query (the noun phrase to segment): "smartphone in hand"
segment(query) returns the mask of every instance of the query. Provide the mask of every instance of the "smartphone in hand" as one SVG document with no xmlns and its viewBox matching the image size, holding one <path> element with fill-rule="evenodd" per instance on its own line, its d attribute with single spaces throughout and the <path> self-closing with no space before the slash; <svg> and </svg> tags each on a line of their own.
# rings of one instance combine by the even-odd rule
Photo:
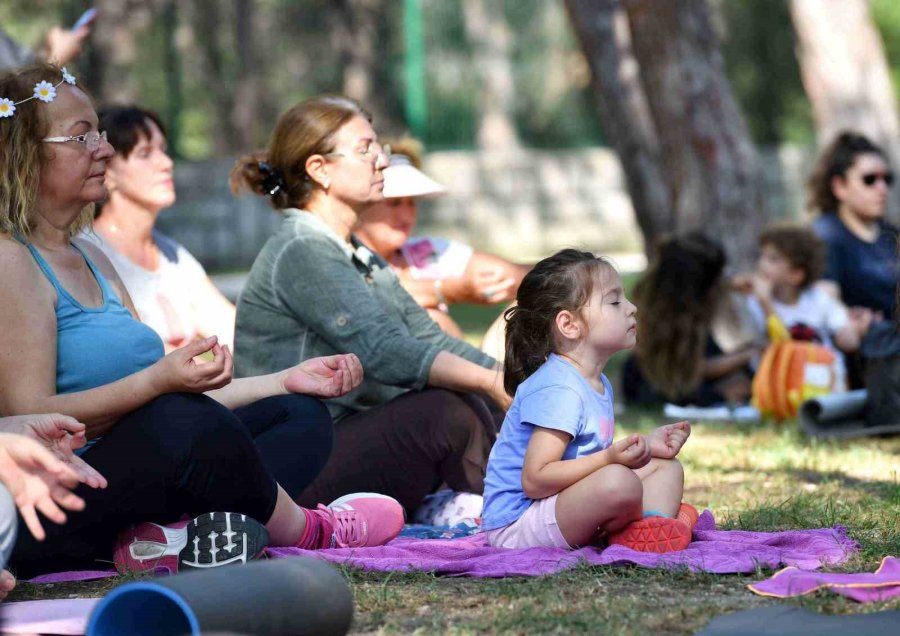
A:
<svg viewBox="0 0 900 636">
<path fill-rule="evenodd" d="M 92 23 L 96 19 L 97 15 L 97 9 L 92 7 L 86 10 L 78 19 L 72 27 L 72 31 L 76 31 L 83 27 Z"/>
</svg>

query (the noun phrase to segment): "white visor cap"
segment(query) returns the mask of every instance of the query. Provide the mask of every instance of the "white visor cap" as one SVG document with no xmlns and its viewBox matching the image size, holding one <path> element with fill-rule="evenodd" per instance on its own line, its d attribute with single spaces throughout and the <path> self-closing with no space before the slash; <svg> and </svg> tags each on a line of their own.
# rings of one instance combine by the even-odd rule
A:
<svg viewBox="0 0 900 636">
<path fill-rule="evenodd" d="M 411 160 L 406 155 L 391 155 L 390 165 L 383 170 L 384 182 L 383 197 L 388 198 L 431 196 L 446 194 L 446 188 L 429 177 L 412 165 Z"/>
</svg>

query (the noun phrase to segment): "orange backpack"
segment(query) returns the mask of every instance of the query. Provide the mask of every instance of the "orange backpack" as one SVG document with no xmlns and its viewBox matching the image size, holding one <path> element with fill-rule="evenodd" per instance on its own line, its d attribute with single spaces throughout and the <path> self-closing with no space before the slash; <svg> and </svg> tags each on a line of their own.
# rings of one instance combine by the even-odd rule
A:
<svg viewBox="0 0 900 636">
<path fill-rule="evenodd" d="M 835 354 L 823 345 L 811 342 L 792 340 L 788 331 L 776 316 L 769 316 L 767 323 L 771 343 L 764 352 L 752 384 L 753 405 L 765 416 L 770 416 L 779 421 L 796 417 L 800 404 L 808 399 L 834 392 L 838 385 Z"/>
</svg>

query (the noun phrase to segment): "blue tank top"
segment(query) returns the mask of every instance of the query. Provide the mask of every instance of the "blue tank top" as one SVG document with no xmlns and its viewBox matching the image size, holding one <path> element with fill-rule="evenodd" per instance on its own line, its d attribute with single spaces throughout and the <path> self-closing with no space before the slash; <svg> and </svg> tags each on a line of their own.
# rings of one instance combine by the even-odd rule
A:
<svg viewBox="0 0 900 636">
<path fill-rule="evenodd" d="M 164 356 L 164 346 L 156 332 L 133 317 L 120 301 L 102 274 L 78 246 L 73 244 L 85 260 L 102 292 L 103 302 L 99 308 L 84 307 L 62 287 L 49 265 L 34 246 L 26 243 L 33 257 L 57 292 L 57 353 L 56 388 L 58 395 L 91 389 L 111 383 L 148 367 Z"/>
</svg>

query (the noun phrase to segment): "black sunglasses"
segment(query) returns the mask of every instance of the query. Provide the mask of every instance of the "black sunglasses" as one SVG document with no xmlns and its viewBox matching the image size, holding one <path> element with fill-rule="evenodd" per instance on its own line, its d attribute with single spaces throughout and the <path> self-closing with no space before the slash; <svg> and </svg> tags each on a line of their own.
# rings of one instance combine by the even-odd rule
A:
<svg viewBox="0 0 900 636">
<path fill-rule="evenodd" d="M 862 182 L 867 186 L 871 187 L 880 179 L 884 181 L 885 185 L 891 187 L 894 181 L 894 173 L 889 171 L 884 173 L 871 173 L 863 174 L 861 177 Z"/>
</svg>

